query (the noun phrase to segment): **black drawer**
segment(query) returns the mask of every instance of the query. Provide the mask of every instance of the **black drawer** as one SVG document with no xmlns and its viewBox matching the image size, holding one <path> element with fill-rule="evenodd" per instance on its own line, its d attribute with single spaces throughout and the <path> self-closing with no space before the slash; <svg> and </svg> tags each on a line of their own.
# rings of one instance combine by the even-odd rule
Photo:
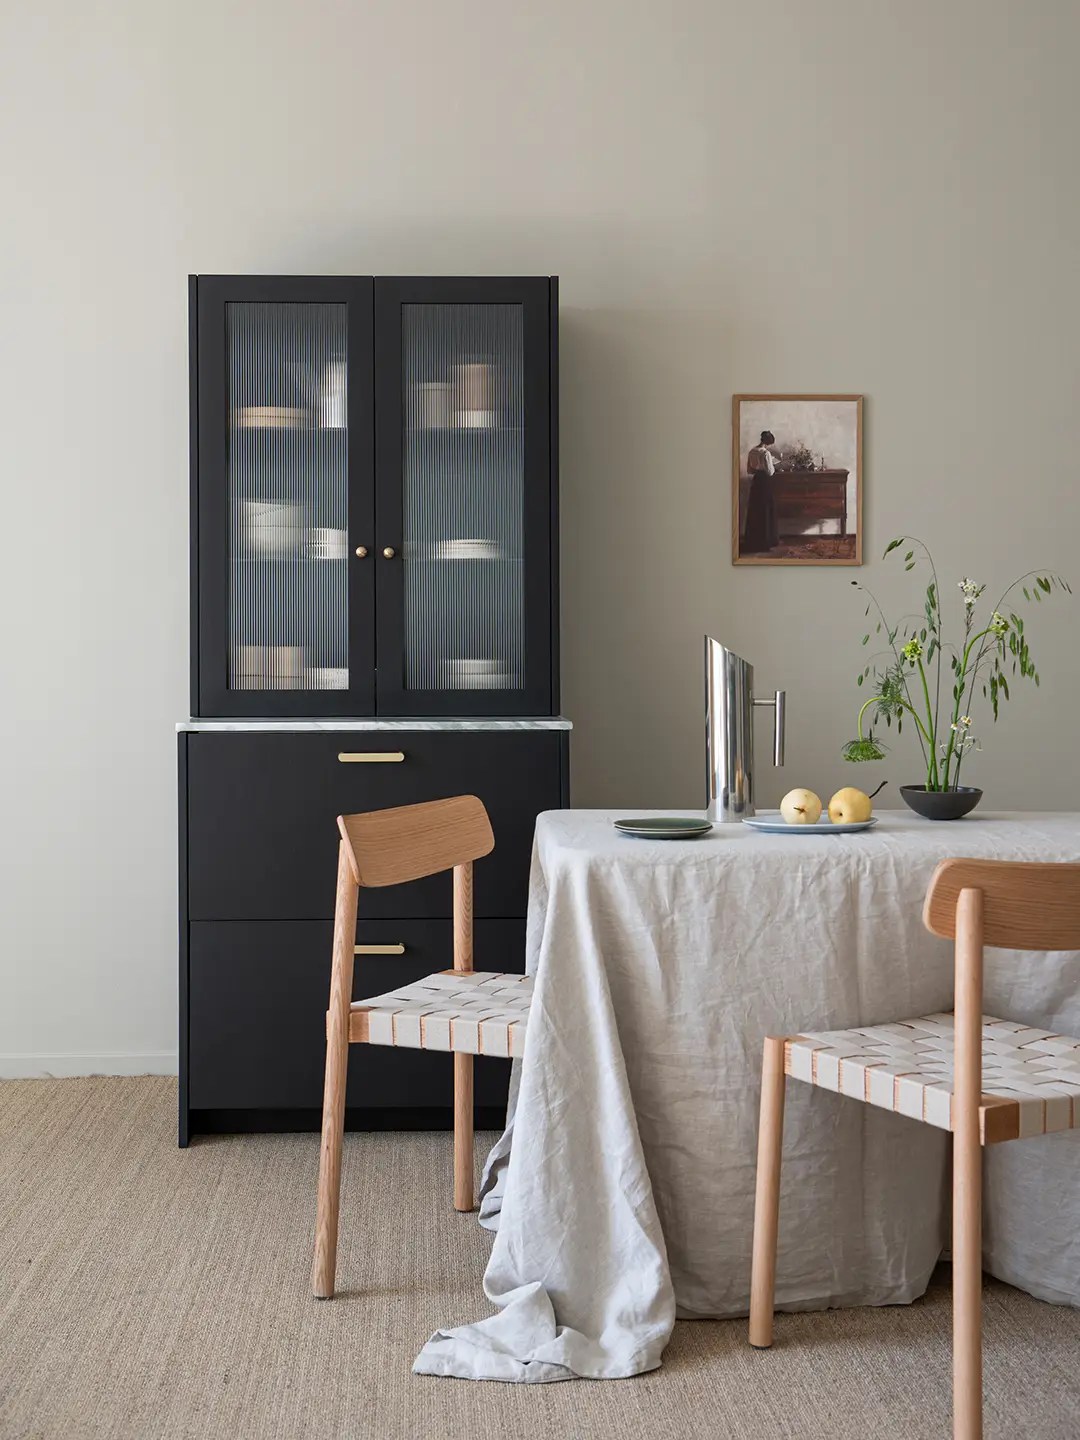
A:
<svg viewBox="0 0 1080 1440">
<path fill-rule="evenodd" d="M 557 732 L 351 732 L 287 734 L 197 733 L 188 735 L 188 913 L 192 920 L 308 919 L 333 917 L 338 837 L 335 816 L 467 793 L 479 795 L 489 811 L 496 841 L 494 853 L 476 864 L 475 912 L 478 917 L 511 917 L 526 914 L 529 865 L 535 815 L 561 804 L 561 737 Z M 405 886 L 364 891 L 360 903 L 361 916 L 445 917 L 451 915 L 451 881 L 446 874 Z M 341 763 L 339 753 L 404 752 L 401 763 Z"/>
<path fill-rule="evenodd" d="M 193 1109 L 308 1109 L 322 1106 L 326 1022 L 331 962 L 332 923 L 320 921 L 195 923 L 190 926 L 189 991 L 189 1103 Z M 350 1046 L 347 1105 L 368 1108 L 450 1107 L 452 1100 L 452 1064 L 448 1054 L 362 1045 Z M 354 997 L 358 999 L 383 992 L 452 965 L 452 925 L 448 920 L 389 919 L 358 924 L 357 944 L 406 946 L 402 955 L 357 955 L 355 962 Z M 524 920 L 484 920 L 475 925 L 475 968 L 519 972 L 524 970 Z M 475 1103 L 479 1106 L 505 1105 L 509 1072 L 508 1062 L 478 1057 L 475 1069 Z"/>
</svg>

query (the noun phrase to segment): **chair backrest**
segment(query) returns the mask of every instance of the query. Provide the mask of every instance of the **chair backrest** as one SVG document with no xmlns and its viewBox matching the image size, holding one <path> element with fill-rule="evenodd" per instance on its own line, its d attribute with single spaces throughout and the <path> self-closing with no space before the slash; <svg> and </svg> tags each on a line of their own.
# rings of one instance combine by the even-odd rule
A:
<svg viewBox="0 0 1080 1440">
<path fill-rule="evenodd" d="M 1024 950 L 1080 950 L 1080 863 L 1038 863 L 956 858 L 940 862 L 930 882 L 923 910 L 924 925 L 934 934 L 955 939 L 958 898 L 963 889 L 982 891 L 982 938 L 985 945 Z"/>
<path fill-rule="evenodd" d="M 486 809 L 478 797 L 468 795 L 376 811 L 338 817 L 338 827 L 349 854 L 354 878 L 359 886 L 376 887 L 408 882 L 468 863 L 493 851 L 494 839 Z"/>
</svg>

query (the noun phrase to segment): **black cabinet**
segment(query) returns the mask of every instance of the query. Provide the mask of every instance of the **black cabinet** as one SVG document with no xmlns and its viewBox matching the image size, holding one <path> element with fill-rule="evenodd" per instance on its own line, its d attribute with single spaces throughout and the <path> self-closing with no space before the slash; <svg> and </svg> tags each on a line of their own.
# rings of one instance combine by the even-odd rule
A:
<svg viewBox="0 0 1080 1440">
<path fill-rule="evenodd" d="M 492 818 L 496 848 L 475 865 L 475 964 L 478 969 L 523 972 L 528 880 L 535 816 L 568 803 L 568 729 L 495 719 L 470 721 L 475 729 L 342 728 L 328 731 L 297 720 L 274 732 L 190 720 L 179 735 L 180 894 L 180 1142 L 203 1130 L 317 1129 L 321 1102 L 338 839 L 336 816 L 467 792 L 481 796 Z M 361 890 L 356 935 L 355 998 L 379 994 L 452 964 L 451 878 L 448 872 L 407 885 Z M 450 1127 L 453 1073 L 447 1055 L 355 1045 L 351 1055 L 346 1121 L 354 1127 Z M 480 1124 L 499 1124 L 510 1070 L 492 1059 L 478 1066 L 475 1103 Z"/>
<path fill-rule="evenodd" d="M 558 708 L 554 535 L 556 495 L 557 280 L 547 278 L 202 277 L 191 278 L 192 400 L 192 711 L 201 716 L 546 715 Z"/>
<path fill-rule="evenodd" d="M 192 719 L 178 727 L 180 900 L 180 1142 L 199 1132 L 319 1127 L 338 837 L 336 816 L 466 793 L 479 795 L 491 815 L 496 845 L 475 868 L 476 964 L 481 969 L 523 970 L 529 867 L 536 815 L 568 804 L 569 724 L 558 717 L 557 458 L 557 281 L 551 278 L 201 277 L 190 279 Z M 449 874 L 360 894 L 355 997 L 377 994 L 453 963 Z M 453 1069 L 446 1055 L 354 1045 L 350 1058 L 346 1123 L 364 1127 L 451 1126 Z M 498 1124 L 510 1067 L 481 1057 L 476 1072 L 477 1122 Z"/>
<path fill-rule="evenodd" d="M 198 1115 L 224 1111 L 316 1113 L 322 1102 L 325 1022 L 330 973 L 332 920 L 273 922 L 194 922 L 190 931 L 190 1108 Z M 449 1101 L 451 1058 L 444 1054 L 358 1045 L 350 1047 L 347 1105 L 366 1111 L 422 1110 Z M 393 989 L 445 967 L 452 950 L 451 921 L 405 918 L 358 922 L 357 943 L 384 954 L 357 954 L 353 997 L 360 999 Z M 524 925 L 522 921 L 486 920 L 475 922 L 476 968 L 521 972 L 524 947 Z M 506 1065 L 477 1066 L 475 1102 L 479 1107 L 506 1104 Z"/>
<path fill-rule="evenodd" d="M 474 914 L 483 919 L 525 915 L 531 843 L 536 813 L 561 805 L 564 761 L 558 732 L 432 731 L 270 734 L 198 733 L 188 736 L 188 912 L 191 920 L 313 919 L 333 916 L 338 836 L 336 816 L 467 793 L 480 796 L 488 810 L 497 842 L 494 852 L 475 868 Z M 364 892 L 361 912 L 370 915 L 451 916 L 451 876 L 445 874 L 412 883 L 405 891 L 378 889 Z"/>
</svg>

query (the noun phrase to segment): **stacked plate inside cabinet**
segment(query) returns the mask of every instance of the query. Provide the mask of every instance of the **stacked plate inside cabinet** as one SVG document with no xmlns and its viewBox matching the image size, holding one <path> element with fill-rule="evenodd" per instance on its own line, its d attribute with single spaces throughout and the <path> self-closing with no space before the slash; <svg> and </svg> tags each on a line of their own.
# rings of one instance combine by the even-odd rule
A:
<svg viewBox="0 0 1080 1440">
<path fill-rule="evenodd" d="M 643 817 L 617 819 L 613 821 L 614 827 L 622 834 L 636 838 L 668 840 L 698 838 L 710 832 L 713 828 L 712 823 L 700 817 L 647 816 Z"/>
<path fill-rule="evenodd" d="M 300 408 L 285 406 L 264 406 L 250 405 L 241 407 L 235 412 L 237 428 L 262 429 L 296 428 L 303 425 L 307 419 L 306 411 Z"/>
<path fill-rule="evenodd" d="M 349 678 L 349 671 L 347 667 L 327 666 L 323 667 L 309 667 L 306 673 L 307 688 L 314 690 L 344 690 L 348 688 Z"/>
<path fill-rule="evenodd" d="M 492 560 L 501 558 L 501 549 L 496 541 L 484 538 L 462 538 L 437 542 L 434 548 L 434 558 L 445 560 Z"/>
<path fill-rule="evenodd" d="M 510 687 L 511 677 L 502 662 L 493 658 L 459 658 L 443 662 L 443 672 L 447 689 L 498 689 Z"/>
</svg>

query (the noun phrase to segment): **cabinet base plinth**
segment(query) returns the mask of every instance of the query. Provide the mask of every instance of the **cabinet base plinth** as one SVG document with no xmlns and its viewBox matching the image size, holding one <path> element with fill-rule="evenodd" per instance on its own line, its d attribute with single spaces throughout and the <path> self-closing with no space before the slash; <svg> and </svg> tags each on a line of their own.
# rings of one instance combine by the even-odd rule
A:
<svg viewBox="0 0 1080 1440">
<path fill-rule="evenodd" d="M 181 1148 L 200 1135 L 260 1133 L 319 1133 L 321 1126 L 321 1111 L 316 1108 L 289 1109 L 240 1108 L 236 1109 L 191 1109 L 188 1124 L 178 1139 Z M 453 1112 L 451 1107 L 348 1107 L 345 1114 L 345 1129 L 349 1131 L 374 1132 L 387 1131 L 453 1131 Z M 505 1125 L 506 1107 L 484 1106 L 475 1109 L 475 1129 L 502 1131 Z"/>
</svg>

